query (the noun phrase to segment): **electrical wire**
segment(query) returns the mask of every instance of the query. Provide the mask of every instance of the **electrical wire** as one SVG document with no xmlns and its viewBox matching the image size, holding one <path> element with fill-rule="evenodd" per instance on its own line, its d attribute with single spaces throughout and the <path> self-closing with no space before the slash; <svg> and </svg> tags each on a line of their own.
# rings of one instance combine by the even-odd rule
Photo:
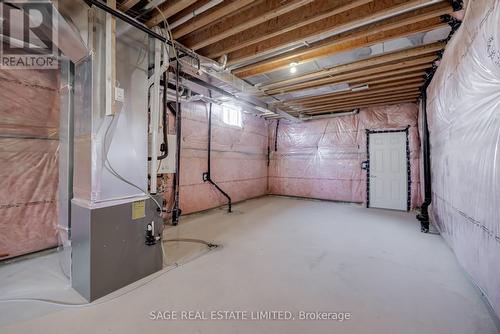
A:
<svg viewBox="0 0 500 334">
<path fill-rule="evenodd" d="M 167 30 L 167 36 L 165 36 L 162 34 L 166 39 L 171 41 L 173 48 L 174 55 L 177 61 L 179 61 L 178 54 L 177 56 L 177 51 L 175 47 L 175 41 L 173 38 L 169 24 L 164 14 L 158 6 L 153 3 L 154 8 L 158 11 L 161 16 Z M 151 4 L 151 0 L 147 0 L 149 4 Z M 160 32 L 161 34 L 161 29 Z"/>
<path fill-rule="evenodd" d="M 109 160 L 108 155 L 108 151 L 109 147 L 107 148 L 105 147 L 105 158 L 104 165 L 107 170 L 114 176 L 123 182 L 139 190 L 145 194 L 150 198 L 151 198 L 158 208 L 159 210 L 160 217 L 163 209 L 156 199 L 147 191 L 143 189 L 139 186 L 126 179 L 117 172 L 112 166 Z M 111 115 L 111 120 L 108 125 L 105 132 L 104 137 L 104 147 L 106 145 L 107 137 L 110 129 L 115 119 L 115 115 Z"/>
<path fill-rule="evenodd" d="M 175 239 L 166 239 L 162 240 L 163 243 L 172 242 L 181 242 L 198 243 L 203 244 L 209 247 L 210 248 L 215 248 L 220 246 L 218 245 L 201 239 L 187 238 L 177 238 Z"/>
</svg>

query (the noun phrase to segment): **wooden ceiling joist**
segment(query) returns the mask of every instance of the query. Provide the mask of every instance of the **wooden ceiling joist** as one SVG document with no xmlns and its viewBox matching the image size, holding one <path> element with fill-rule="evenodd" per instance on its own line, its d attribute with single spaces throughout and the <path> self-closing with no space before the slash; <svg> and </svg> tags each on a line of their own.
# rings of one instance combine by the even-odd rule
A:
<svg viewBox="0 0 500 334">
<path fill-rule="evenodd" d="M 324 102 L 320 104 L 316 104 L 300 106 L 294 106 L 294 108 L 284 108 L 281 110 L 296 110 L 302 108 L 306 108 L 306 109 L 310 108 L 325 107 L 330 106 L 336 103 L 343 103 L 349 101 L 346 99 L 342 100 Z M 400 91 L 388 92 L 376 94 L 373 95 L 374 98 L 379 97 L 394 96 L 392 95 L 406 94 L 410 95 L 411 94 L 417 94 L 417 96 L 420 92 L 421 91 L 417 88 L 414 88 L 410 89 L 405 89 Z M 372 97 L 370 95 L 366 95 L 364 96 L 360 96 L 355 99 L 368 98 Z M 354 101 L 354 98 L 350 99 Z"/>
<path fill-rule="evenodd" d="M 411 97 L 407 98 L 403 98 L 389 99 L 383 101 L 377 102 L 355 103 L 350 105 L 346 105 L 337 107 L 326 108 L 325 110 L 320 110 L 308 112 L 307 108 L 299 112 L 295 112 L 296 114 L 300 113 L 304 113 L 310 115 L 318 114 L 322 114 L 332 112 L 346 111 L 358 108 L 364 108 L 380 106 L 385 106 L 394 104 L 409 103 L 411 102 L 414 103 L 419 99 L 415 97 Z"/>
<path fill-rule="evenodd" d="M 127 0 L 123 1 L 121 2 L 123 3 L 117 4 L 118 9 L 119 9 L 124 12 L 128 11 L 130 9 L 138 3 L 141 1 L 139 0 Z"/>
<path fill-rule="evenodd" d="M 362 27 L 330 37 L 324 39 L 314 44 L 295 50 L 252 64 L 233 70 L 233 73 L 242 78 L 269 72 L 288 67 L 291 62 L 301 63 L 332 55 L 338 53 L 368 46 L 417 33 L 438 29 L 447 25 L 440 16 L 445 12 L 452 11 L 451 6 L 438 3 L 445 8 L 429 10 L 429 6 L 385 20 L 366 25 Z M 229 56 L 228 64 L 232 64 L 244 61 L 248 61 L 259 55 L 262 43 L 259 43 L 253 50 L 246 50 L 247 48 L 237 51 L 239 55 L 231 54 Z"/>
<path fill-rule="evenodd" d="M 257 0 L 225 0 L 218 5 L 217 5 L 173 30 L 172 34 L 173 34 L 174 39 L 178 39 L 194 31 L 204 27 L 215 22 L 220 19 L 245 7 L 255 2 Z"/>
<path fill-rule="evenodd" d="M 289 79 L 279 81 L 261 86 L 260 88 L 265 91 L 287 86 L 297 83 L 303 82 L 330 76 L 336 76 L 345 73 L 376 66 L 383 65 L 394 62 L 431 54 L 441 50 L 445 47 L 445 42 L 437 42 L 420 46 L 384 54 L 376 56 L 346 64 L 336 66 L 328 69 L 310 73 L 301 76 L 297 76 Z"/>
<path fill-rule="evenodd" d="M 182 44 L 194 50 L 197 50 L 208 45 L 215 43 L 225 38 L 241 32 L 252 27 L 294 10 L 313 1 L 314 0 L 266 0 L 257 2 L 252 6 L 246 7 L 240 11 L 231 15 L 227 16 L 202 30 L 188 35 L 179 40 Z"/>
<path fill-rule="evenodd" d="M 166 19 L 181 11 L 187 7 L 195 3 L 197 0 L 175 0 L 173 1 L 166 1 L 159 6 L 159 9 L 162 13 L 155 11 L 153 17 L 145 23 L 149 27 L 156 26 Z"/>
<path fill-rule="evenodd" d="M 356 99 L 366 97 L 379 97 L 400 94 L 420 94 L 420 89 L 418 88 L 409 88 L 411 89 L 406 89 L 400 90 L 387 92 L 371 93 L 373 94 L 355 96 L 347 98 L 327 101 L 319 102 L 312 104 L 302 105 L 298 105 L 292 106 L 296 108 L 299 107 L 305 107 L 309 108 L 320 107 L 328 106 L 334 103 L 351 99 Z"/>
<path fill-rule="evenodd" d="M 387 77 L 392 75 L 401 74 L 427 69 L 432 67 L 432 63 L 436 58 L 436 56 L 430 56 L 415 59 L 400 63 L 396 63 L 388 65 L 375 67 L 332 77 L 329 77 L 308 82 L 280 88 L 274 90 L 266 91 L 266 93 L 271 95 L 284 93 L 307 89 L 322 87 L 328 85 L 344 83 L 353 83 Z"/>
<path fill-rule="evenodd" d="M 171 29 L 174 30 L 172 26 L 175 22 L 184 18 L 189 15 L 190 16 L 195 13 L 199 11 L 201 7 L 205 6 L 214 0 L 197 0 L 196 2 L 187 7 L 171 16 L 168 21 Z"/>
<path fill-rule="evenodd" d="M 406 80 L 402 81 L 393 83 L 380 84 L 371 86 L 366 90 L 354 92 L 350 91 L 343 91 L 301 98 L 284 101 L 276 104 L 277 105 L 305 105 L 313 103 L 322 101 L 326 101 L 339 98 L 346 98 L 367 94 L 367 95 L 375 93 L 396 91 L 406 89 L 416 88 L 420 88 L 424 80 L 419 78 L 417 79 Z"/>
<path fill-rule="evenodd" d="M 420 95 L 420 90 L 415 87 L 411 89 L 407 89 L 399 91 L 386 92 L 371 96 L 372 95 L 367 95 L 335 100 L 330 101 L 326 101 L 320 104 L 291 106 L 292 107 L 282 108 L 282 110 L 289 111 L 304 109 L 313 109 L 329 107 L 333 105 L 346 104 L 346 103 L 357 102 L 372 99 L 381 99 L 390 97 L 395 96 L 402 96 L 413 95 L 417 96 Z"/>
<path fill-rule="evenodd" d="M 336 103 L 334 103 L 327 105 L 315 107 L 308 107 L 303 109 L 310 111 L 316 111 L 325 110 L 329 108 L 335 108 L 342 107 L 346 105 L 363 104 L 369 102 L 379 102 L 396 99 L 405 98 L 416 98 L 421 94 L 418 92 L 416 93 L 406 93 L 389 95 L 377 97 L 367 98 L 362 98 L 354 99 L 347 101 Z"/>
<path fill-rule="evenodd" d="M 209 58 L 216 58 L 239 49 L 265 40 L 305 26 L 315 22 L 338 14 L 344 12 L 373 1 L 374 0 L 341 0 L 339 1 L 315 1 L 297 9 L 268 21 L 255 26 L 240 33 L 224 39 L 215 44 L 213 44 L 199 50 L 200 53 Z"/>
<path fill-rule="evenodd" d="M 289 67 L 291 62 L 301 63 L 310 61 L 340 53 L 374 45 L 376 44 L 403 37 L 420 32 L 425 32 L 448 26 L 442 22 L 440 18 L 435 18 L 399 28 L 370 35 L 368 31 L 366 36 L 357 38 L 346 36 L 343 40 L 324 46 L 309 48 L 298 55 L 295 52 L 290 55 L 282 55 L 251 65 L 233 71 L 238 77 L 243 78 L 270 72 Z"/>
</svg>

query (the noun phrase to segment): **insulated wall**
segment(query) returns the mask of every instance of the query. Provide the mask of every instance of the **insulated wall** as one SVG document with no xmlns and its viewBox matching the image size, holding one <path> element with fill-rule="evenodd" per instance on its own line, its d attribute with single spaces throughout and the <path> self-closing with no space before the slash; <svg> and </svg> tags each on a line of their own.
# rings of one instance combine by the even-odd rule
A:
<svg viewBox="0 0 500 334">
<path fill-rule="evenodd" d="M 360 109 L 359 114 L 355 115 L 293 123 L 281 121 L 277 127 L 276 122 L 270 123 L 270 145 L 272 152 L 272 157 L 269 169 L 269 189 L 272 194 L 295 196 L 341 201 L 365 203 L 367 198 L 366 171 L 361 169 L 361 163 L 367 159 L 366 134 L 366 129 L 373 130 L 403 129 L 410 125 L 409 134 L 411 177 L 411 203 L 412 209 L 420 203 L 419 151 L 420 145 L 417 123 L 418 107 L 414 104 L 402 104 L 390 106 Z M 277 142 L 275 142 L 276 127 L 278 131 Z"/>
<path fill-rule="evenodd" d="M 500 129 L 500 2 L 493 0 L 477 0 L 469 2 L 464 21 L 461 27 L 448 45 L 441 63 L 428 89 L 428 113 L 431 149 L 432 195 L 431 213 L 443 236 L 454 250 L 460 262 L 489 299 L 496 311 L 500 316 Z"/>
<path fill-rule="evenodd" d="M 36 251 L 57 245 L 57 210 L 59 102 L 57 70 L 0 70 L 0 246 L 0 253 L 7 253 L 11 257 Z"/>
<path fill-rule="evenodd" d="M 233 202 L 239 201 L 267 194 L 267 145 L 268 139 L 266 122 L 262 119 L 249 114 L 242 113 L 242 127 L 225 124 L 222 120 L 222 108 L 218 105 L 213 104 L 212 119 L 212 140 L 211 169 L 212 179 L 227 193 L 231 196 Z M 182 107 L 182 135 L 180 193 L 180 204 L 183 214 L 195 212 L 219 206 L 227 203 L 227 199 L 217 191 L 215 187 L 202 179 L 203 173 L 207 171 L 208 115 L 208 105 L 201 103 L 184 103 Z M 171 182 L 169 178 L 167 185 L 171 188 Z M 170 198 L 169 193 L 166 198 Z"/>
</svg>

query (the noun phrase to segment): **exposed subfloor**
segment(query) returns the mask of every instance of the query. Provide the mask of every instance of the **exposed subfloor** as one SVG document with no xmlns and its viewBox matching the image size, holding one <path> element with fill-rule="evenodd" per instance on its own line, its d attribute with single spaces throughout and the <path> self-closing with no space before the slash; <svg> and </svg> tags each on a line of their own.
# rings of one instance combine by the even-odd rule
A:
<svg viewBox="0 0 500 334">
<path fill-rule="evenodd" d="M 377 333 L 482 334 L 497 333 L 492 319 L 479 294 L 466 277 L 451 251 L 439 235 L 421 234 L 413 213 L 368 209 L 356 205 L 273 197 L 264 197 L 235 205 L 232 215 L 220 209 L 184 217 L 180 226 L 166 230 L 166 238 L 196 238 L 213 241 L 224 246 L 206 254 L 204 245 L 184 243 L 170 243 L 165 249 L 171 262 L 184 262 L 190 259 L 186 264 L 164 273 L 158 273 L 84 307 L 65 307 L 30 302 L 0 303 L 0 329 L 1 333 L 206 333 Z M 45 297 L 74 302 L 82 301 L 66 284 L 57 264 L 58 254 L 54 254 L 0 268 L 0 298 L 27 296 L 30 284 L 39 286 L 43 290 L 34 297 Z M 297 317 L 299 311 L 351 312 L 351 320 L 341 322 L 330 320 L 194 320 L 150 320 L 150 311 L 177 311 L 180 318 L 182 311 L 205 311 L 206 318 L 215 310 L 264 311 L 285 310 Z"/>
</svg>

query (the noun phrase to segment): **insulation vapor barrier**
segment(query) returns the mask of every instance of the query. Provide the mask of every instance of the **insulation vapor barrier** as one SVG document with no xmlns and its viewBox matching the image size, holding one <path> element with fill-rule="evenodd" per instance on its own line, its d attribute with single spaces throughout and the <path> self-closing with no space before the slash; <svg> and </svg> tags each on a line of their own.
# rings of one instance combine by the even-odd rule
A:
<svg viewBox="0 0 500 334">
<path fill-rule="evenodd" d="M 430 133 L 432 177 L 432 200 L 431 213 L 443 236 L 454 250 L 459 260 L 475 282 L 484 292 L 498 315 L 500 315 L 500 200 L 500 35 L 499 31 L 500 13 L 500 2 L 492 0 L 470 1 L 463 24 L 448 46 L 438 70 L 427 91 L 428 95 L 427 109 Z"/>
<path fill-rule="evenodd" d="M 418 109 L 416 104 L 409 103 L 383 107 L 365 108 L 360 110 L 359 114 L 339 117 L 315 120 L 299 123 L 288 123 L 281 121 L 277 127 L 275 122 L 270 125 L 270 145 L 272 152 L 272 157 L 269 169 L 269 187 L 272 194 L 306 197 L 339 201 L 366 203 L 367 194 L 366 171 L 361 169 L 361 163 L 367 159 L 366 130 L 400 130 L 410 126 L 409 133 L 411 180 L 411 208 L 420 205 L 420 142 L 417 124 Z M 277 142 L 275 142 L 276 129 L 278 128 Z"/>
<path fill-rule="evenodd" d="M 58 242 L 57 234 L 58 158 L 59 136 L 59 95 L 58 91 L 59 79 L 57 70 L 1 70 L 0 75 L 0 153 L 0 252 L 12 257 L 56 246 Z"/>
<path fill-rule="evenodd" d="M 267 126 L 265 120 L 242 112 L 242 127 L 227 124 L 223 122 L 222 107 L 213 103 L 212 108 L 212 129 L 211 178 L 236 202 L 267 194 Z M 227 199 L 211 184 L 203 181 L 203 173 L 207 171 L 208 121 L 208 104 L 191 102 L 182 104 L 182 132 L 181 153 L 180 206 L 184 214 L 200 211 L 220 206 L 227 203 Z M 171 183 L 169 181 L 166 198 L 171 198 Z"/>
</svg>

